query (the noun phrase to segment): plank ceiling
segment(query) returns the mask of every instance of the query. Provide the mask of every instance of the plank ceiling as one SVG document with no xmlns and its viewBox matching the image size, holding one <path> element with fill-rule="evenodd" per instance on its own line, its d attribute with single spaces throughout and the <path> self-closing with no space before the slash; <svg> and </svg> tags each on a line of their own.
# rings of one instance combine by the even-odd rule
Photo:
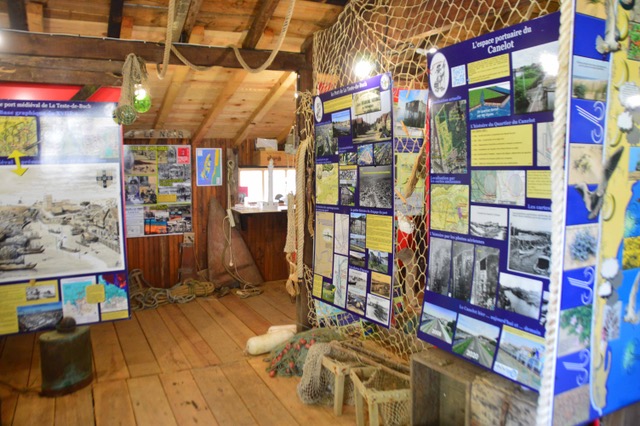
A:
<svg viewBox="0 0 640 426">
<path fill-rule="evenodd" d="M 267 71 L 255 75 L 242 70 L 228 45 L 242 47 L 243 56 L 250 65 L 257 67 L 267 58 L 281 31 L 290 0 L 175 0 L 176 14 L 172 27 L 172 36 L 179 51 L 194 64 L 215 67 L 207 71 L 195 71 L 183 66 L 174 54 L 164 79 L 158 78 L 155 64 L 161 62 L 167 25 L 169 0 L 0 0 L 0 82 L 17 82 L 71 84 L 84 86 L 74 99 L 86 99 L 100 87 L 121 85 L 123 63 L 128 53 L 135 53 L 147 61 L 153 108 L 123 130 L 173 129 L 191 131 L 193 143 L 205 138 L 229 138 L 239 143 L 258 137 L 284 139 L 294 122 L 296 71 L 306 66 L 302 49 L 305 42 L 313 33 L 331 25 L 337 18 L 347 0 L 308 1 L 296 0 L 293 16 L 280 53 Z"/>
</svg>

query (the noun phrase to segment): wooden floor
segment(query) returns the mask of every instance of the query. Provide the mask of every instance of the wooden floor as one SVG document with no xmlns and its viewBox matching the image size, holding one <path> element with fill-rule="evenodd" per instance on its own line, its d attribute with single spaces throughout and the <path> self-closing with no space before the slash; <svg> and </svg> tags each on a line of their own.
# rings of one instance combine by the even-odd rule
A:
<svg viewBox="0 0 640 426">
<path fill-rule="evenodd" d="M 331 408 L 305 405 L 300 402 L 296 393 L 297 378 L 270 378 L 266 372 L 263 356 L 251 357 L 242 354 L 248 337 L 265 333 L 270 325 L 294 323 L 295 309 L 284 289 L 282 282 L 266 284 L 263 295 L 243 300 L 231 294 L 219 299 L 202 299 L 181 305 L 166 305 L 154 310 L 137 311 L 130 320 L 91 326 L 91 332 L 94 362 L 94 379 L 92 385 L 67 396 L 54 398 L 41 397 L 35 392 L 19 393 L 0 386 L 2 425 L 62 425 L 66 426 L 109 425 L 290 425 L 355 424 L 354 407 L 346 407 L 344 416 L 335 417 Z M 0 380 L 20 388 L 39 388 L 41 384 L 40 363 L 37 333 L 7 337 L 1 340 Z"/>
</svg>

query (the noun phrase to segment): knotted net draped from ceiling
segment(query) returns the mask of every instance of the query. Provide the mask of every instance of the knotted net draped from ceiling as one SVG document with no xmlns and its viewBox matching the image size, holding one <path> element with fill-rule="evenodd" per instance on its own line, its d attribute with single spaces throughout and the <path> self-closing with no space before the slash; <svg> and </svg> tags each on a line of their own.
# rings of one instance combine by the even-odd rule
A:
<svg viewBox="0 0 640 426">
<path fill-rule="evenodd" d="M 362 56 L 375 63 L 375 74 L 390 72 L 394 80 L 394 87 L 408 89 L 428 89 L 426 57 L 415 49 L 442 48 L 493 31 L 557 11 L 561 4 L 557 1 L 515 0 L 481 0 L 472 2 L 401 0 L 352 0 L 347 5 L 336 23 L 331 27 L 314 35 L 313 46 L 313 88 L 324 92 L 359 81 L 353 71 L 356 63 Z M 371 323 L 358 323 L 343 328 L 330 319 L 322 318 L 322 325 L 336 328 L 349 335 L 354 332 L 380 343 L 406 360 L 414 353 L 423 350 L 427 345 L 416 337 L 426 278 L 427 254 L 426 236 L 428 231 L 427 210 L 427 215 L 413 216 L 415 245 L 413 252 L 395 255 L 395 274 L 393 282 L 402 297 L 403 310 L 395 312 L 395 320 L 389 330 Z M 298 113 L 302 119 L 299 138 L 309 140 L 307 163 L 307 171 L 314 171 L 314 124 L 312 106 L 312 96 L 320 93 L 303 92 L 299 104 Z M 303 278 L 309 297 L 309 321 L 315 327 L 321 322 L 316 314 L 312 296 L 313 272 L 310 265 L 305 264 Z M 315 207 L 312 202 L 307 207 L 307 224 L 313 236 Z M 313 180 L 307 179 L 307 187 L 313 188 Z"/>
</svg>

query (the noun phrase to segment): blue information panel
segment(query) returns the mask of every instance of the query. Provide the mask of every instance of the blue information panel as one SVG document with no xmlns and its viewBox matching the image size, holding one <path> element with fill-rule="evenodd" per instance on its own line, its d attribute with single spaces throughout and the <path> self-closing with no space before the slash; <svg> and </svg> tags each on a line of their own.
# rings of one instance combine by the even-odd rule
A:
<svg viewBox="0 0 640 426">
<path fill-rule="evenodd" d="M 0 254 L 0 334 L 10 334 L 52 328 L 64 316 L 73 317 L 79 325 L 129 317 L 125 246 L 123 232 L 123 202 L 121 156 L 122 143 L 121 128 L 112 120 L 113 103 L 21 101 L 0 101 Z"/>
<path fill-rule="evenodd" d="M 316 233 L 314 241 L 314 270 L 313 297 L 348 312 L 350 317 L 356 316 L 388 327 L 390 322 L 392 293 L 394 225 L 394 167 L 392 80 L 390 74 L 384 74 L 322 94 L 314 99 L 316 163 Z"/>
<path fill-rule="evenodd" d="M 544 335 L 549 289 L 551 243 L 550 182 L 551 136 L 557 68 L 559 14 L 553 14 L 445 48 L 429 56 L 430 82 L 430 221 L 427 280 L 418 337 L 534 390 L 540 389 L 544 349 Z"/>
</svg>

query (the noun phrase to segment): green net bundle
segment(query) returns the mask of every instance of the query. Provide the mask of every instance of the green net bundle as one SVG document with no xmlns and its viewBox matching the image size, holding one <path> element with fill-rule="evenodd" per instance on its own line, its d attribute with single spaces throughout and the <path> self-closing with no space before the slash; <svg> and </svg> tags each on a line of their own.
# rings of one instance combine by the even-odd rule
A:
<svg viewBox="0 0 640 426">
<path fill-rule="evenodd" d="M 265 360 L 270 363 L 266 370 L 272 378 L 276 375 L 289 377 L 292 376 L 302 376 L 303 368 L 309 350 L 315 343 L 325 343 L 337 340 L 342 340 L 343 338 L 337 330 L 325 328 L 315 328 L 295 335 L 290 339 L 273 350 Z"/>
</svg>

